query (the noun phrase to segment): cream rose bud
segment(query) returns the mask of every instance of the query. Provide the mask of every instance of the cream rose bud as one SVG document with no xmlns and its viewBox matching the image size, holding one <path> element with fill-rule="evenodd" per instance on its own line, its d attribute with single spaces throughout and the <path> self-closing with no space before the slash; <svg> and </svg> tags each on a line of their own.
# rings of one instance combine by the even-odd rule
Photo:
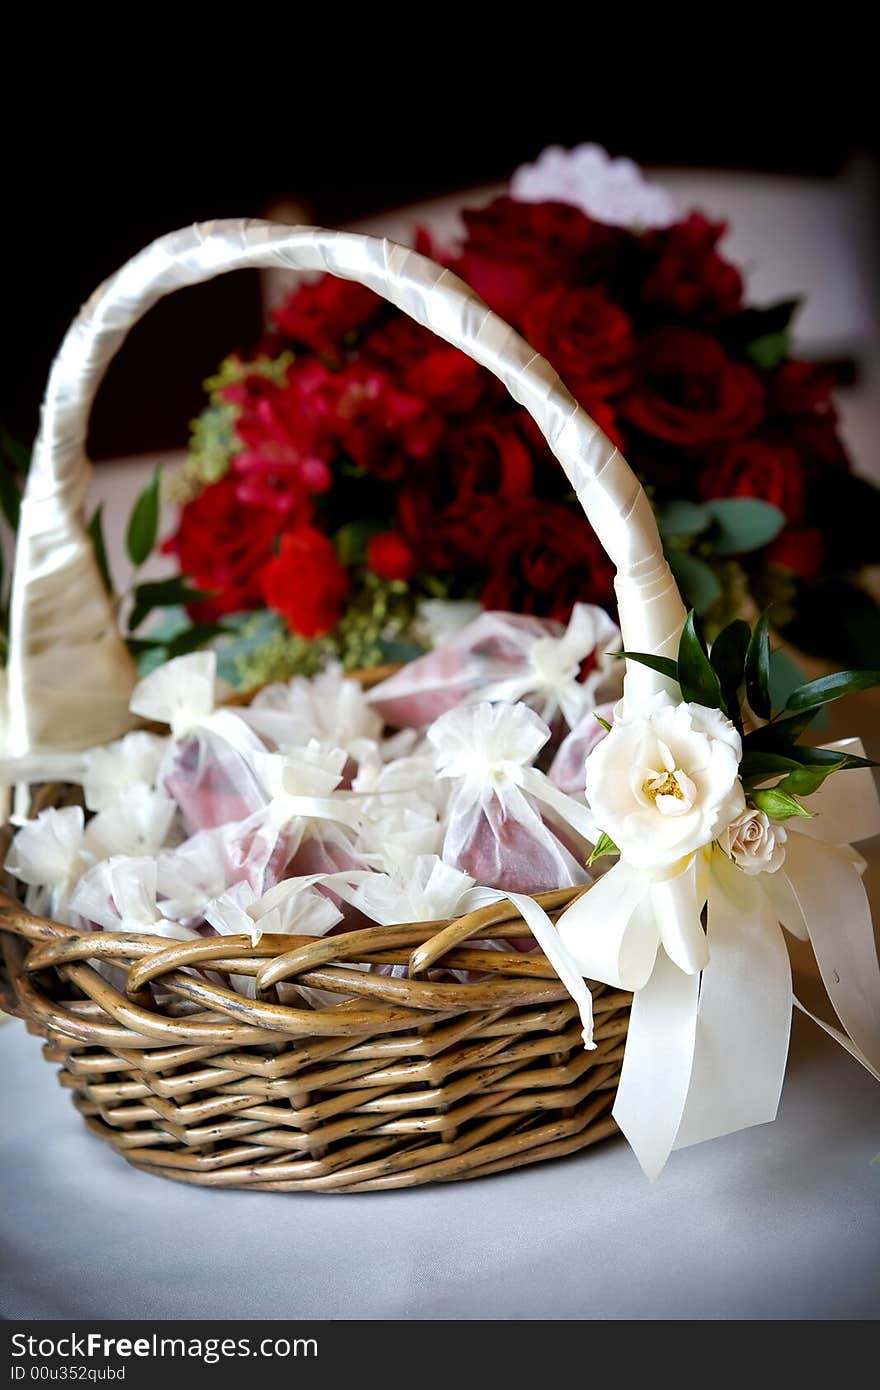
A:
<svg viewBox="0 0 880 1390">
<path fill-rule="evenodd" d="M 666 868 L 712 841 L 746 809 L 739 777 L 741 739 L 732 723 L 719 710 L 688 703 L 675 704 L 658 699 L 647 712 L 618 721 L 586 760 L 586 797 L 598 826 L 615 842 L 624 860 L 645 871 Z"/>
<path fill-rule="evenodd" d="M 781 866 L 785 857 L 786 830 L 781 824 L 772 822 L 764 812 L 755 808 L 748 808 L 729 825 L 720 839 L 722 846 L 744 872 L 751 876 L 762 872 L 775 873 Z"/>
</svg>

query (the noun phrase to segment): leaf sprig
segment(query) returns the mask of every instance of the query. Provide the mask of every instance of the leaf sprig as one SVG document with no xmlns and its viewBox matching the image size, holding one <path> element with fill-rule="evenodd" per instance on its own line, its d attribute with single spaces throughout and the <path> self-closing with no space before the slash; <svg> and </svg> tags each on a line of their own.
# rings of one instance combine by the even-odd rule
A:
<svg viewBox="0 0 880 1390">
<path fill-rule="evenodd" d="M 763 613 L 753 629 L 739 618 L 723 629 L 709 649 L 692 610 L 683 627 L 676 659 L 637 652 L 622 652 L 617 655 L 651 668 L 679 687 L 683 700 L 723 711 L 744 738 L 740 773 L 743 785 L 753 804 L 774 820 L 812 814 L 797 799 L 814 793 L 832 772 L 877 765 L 869 760 L 834 750 L 803 746 L 797 742 L 824 705 L 852 693 L 880 685 L 880 668 L 840 671 L 803 684 L 790 693 L 782 708 L 774 713 L 770 687 L 771 654 L 768 614 Z M 756 718 L 763 723 L 744 731 Z"/>
</svg>

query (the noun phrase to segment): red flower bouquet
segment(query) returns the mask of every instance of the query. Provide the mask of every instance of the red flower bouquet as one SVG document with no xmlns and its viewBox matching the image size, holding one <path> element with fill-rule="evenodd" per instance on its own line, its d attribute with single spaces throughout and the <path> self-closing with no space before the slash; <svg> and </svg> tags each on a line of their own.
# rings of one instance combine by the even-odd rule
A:
<svg viewBox="0 0 880 1390">
<path fill-rule="evenodd" d="M 432 640 L 423 618 L 425 601 L 438 599 L 566 619 L 577 600 L 613 607 L 612 574 L 606 558 L 529 419 L 487 372 L 361 287 L 326 277 L 299 287 L 275 313 L 272 332 L 251 362 L 230 358 L 210 385 L 210 405 L 194 427 L 190 458 L 176 489 L 182 503 L 177 531 L 166 544 L 201 594 L 187 605 L 192 619 L 237 632 L 231 650 L 244 680 L 311 671 L 332 654 L 350 667 L 407 658 Z M 877 494 L 852 476 L 837 432 L 829 374 L 789 358 L 788 330 L 794 304 L 747 308 L 740 274 L 718 251 L 724 227 L 699 214 L 642 230 L 597 218 L 566 202 L 503 198 L 464 214 L 465 239 L 450 252 L 439 252 L 421 232 L 416 244 L 460 275 L 556 368 L 571 391 L 623 450 L 650 492 L 678 583 L 711 632 L 749 597 L 757 607 L 773 601 L 776 625 L 823 655 L 853 659 L 877 627 L 877 611 L 856 587 L 860 632 L 810 620 L 830 583 L 838 596 L 862 565 L 878 558 Z M 852 516 L 855 491 L 859 525 L 848 524 L 845 543 L 828 529 L 829 509 Z"/>
</svg>

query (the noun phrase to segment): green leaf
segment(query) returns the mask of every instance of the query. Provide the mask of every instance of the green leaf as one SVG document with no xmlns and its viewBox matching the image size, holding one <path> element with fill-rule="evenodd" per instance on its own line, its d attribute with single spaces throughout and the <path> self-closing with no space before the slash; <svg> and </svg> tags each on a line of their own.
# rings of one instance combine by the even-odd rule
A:
<svg viewBox="0 0 880 1390">
<path fill-rule="evenodd" d="M 594 711 L 593 714 L 596 720 L 606 732 L 610 733 L 612 728 L 611 724 L 600 715 Z"/>
<path fill-rule="evenodd" d="M 769 370 L 786 360 L 790 354 L 791 347 L 790 336 L 786 329 L 778 332 L 768 333 L 753 339 L 746 347 L 746 354 L 753 363 L 762 369 Z"/>
<path fill-rule="evenodd" d="M 745 662 L 751 635 L 748 623 L 740 619 L 735 619 L 720 632 L 710 648 L 709 660 L 718 677 L 725 706 L 734 723 L 740 724 L 739 690 L 744 681 Z"/>
<path fill-rule="evenodd" d="M 777 786 L 777 790 L 789 793 L 794 796 L 807 796 L 813 794 L 822 784 L 826 777 L 839 770 L 843 770 L 844 764 L 840 762 L 838 764 L 825 767 L 809 768 L 798 768 L 789 773 Z"/>
<path fill-rule="evenodd" d="M 668 561 L 686 601 L 700 615 L 708 612 L 721 596 L 723 589 L 722 583 L 710 565 L 696 556 L 684 551 L 670 550 L 667 554 Z"/>
<path fill-rule="evenodd" d="M 817 710 L 812 709 L 784 718 L 778 718 L 756 730 L 747 734 L 744 740 L 744 747 L 751 751 L 766 750 L 770 751 L 783 750 L 790 755 L 790 749 L 794 742 L 815 718 Z M 798 755 L 803 750 L 797 749 Z"/>
<path fill-rule="evenodd" d="M 804 672 L 782 647 L 771 651 L 770 664 L 769 691 L 772 708 L 783 709 L 789 696 L 804 680 Z"/>
<path fill-rule="evenodd" d="M 758 750 L 745 749 L 740 765 L 740 775 L 744 782 L 759 783 L 799 769 L 801 765 L 800 761 L 794 757 Z"/>
<path fill-rule="evenodd" d="M 851 754 L 844 754 L 838 750 L 808 747 L 797 748 L 798 761 L 803 765 L 815 767 L 838 767 L 842 770 L 863 767 L 873 767 L 878 766 L 877 762 Z"/>
<path fill-rule="evenodd" d="M 143 564 L 153 549 L 157 538 L 159 521 L 159 472 L 157 468 L 150 482 L 137 499 L 129 521 L 127 533 L 127 550 L 132 563 L 137 567 Z"/>
<path fill-rule="evenodd" d="M 811 709 L 858 691 L 872 688 L 880 684 L 880 668 L 836 672 L 809 682 L 792 692 L 785 706 L 786 710 L 797 711 Z"/>
<path fill-rule="evenodd" d="M 191 587 L 182 576 L 175 576 L 166 580 L 146 582 L 136 586 L 133 592 L 134 604 L 129 621 L 129 629 L 133 631 L 139 627 L 146 618 L 155 608 L 195 603 L 212 597 L 212 593 Z"/>
<path fill-rule="evenodd" d="M 769 626 L 768 614 L 765 610 L 756 624 L 750 640 L 745 659 L 745 671 L 746 691 L 749 704 L 752 710 L 759 718 L 770 719 L 772 711 L 769 692 L 770 659 Z"/>
<path fill-rule="evenodd" d="M 225 629 L 217 624 L 193 624 L 182 631 L 167 643 L 168 660 L 197 650 L 224 633 Z"/>
<path fill-rule="evenodd" d="M 13 533 L 17 532 L 19 522 L 21 495 L 14 473 L 6 462 L 0 458 L 0 507 Z"/>
<path fill-rule="evenodd" d="M 771 819 L 784 820 L 793 817 L 810 818 L 812 814 L 789 794 L 776 788 L 751 792 L 751 801 Z"/>
<path fill-rule="evenodd" d="M 92 545 L 97 567 L 107 593 L 113 596 L 113 586 L 109 568 L 103 531 L 103 502 L 97 506 L 90 520 L 87 529 Z"/>
<path fill-rule="evenodd" d="M 706 530 L 712 522 L 712 514 L 705 505 L 682 499 L 677 499 L 658 506 L 656 513 L 658 525 L 662 535 L 669 538 L 693 537 Z"/>
<path fill-rule="evenodd" d="M 720 498 L 705 503 L 716 524 L 711 543 L 714 555 L 724 556 L 751 552 L 765 546 L 779 534 L 785 524 L 786 518 L 780 509 L 764 501 L 754 498 Z"/>
<path fill-rule="evenodd" d="M 599 839 L 587 862 L 587 867 L 591 867 L 594 862 L 601 857 L 610 854 L 619 854 L 619 849 L 613 841 L 605 832 L 601 832 Z"/>
<path fill-rule="evenodd" d="M 678 683 L 678 663 L 670 658 L 655 656 L 647 653 L 618 651 L 614 653 L 607 653 L 619 659 L 626 659 L 646 666 L 662 675 L 673 682 Z"/>
<path fill-rule="evenodd" d="M 720 708 L 722 704 L 721 686 L 718 675 L 711 665 L 703 642 L 696 629 L 694 611 L 690 610 L 681 635 L 678 652 L 678 677 L 683 697 L 686 701 L 712 708 Z"/>
</svg>

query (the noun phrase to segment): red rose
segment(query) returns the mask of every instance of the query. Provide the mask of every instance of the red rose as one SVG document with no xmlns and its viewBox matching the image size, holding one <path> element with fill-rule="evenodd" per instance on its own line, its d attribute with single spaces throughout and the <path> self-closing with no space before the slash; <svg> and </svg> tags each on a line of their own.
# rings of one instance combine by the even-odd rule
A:
<svg viewBox="0 0 880 1390">
<path fill-rule="evenodd" d="M 389 370 L 405 390 L 421 397 L 445 415 L 471 412 L 485 397 L 501 397 L 503 389 L 490 372 L 460 350 L 451 346 L 401 312 L 396 314 L 362 342 L 360 356 Z"/>
<path fill-rule="evenodd" d="M 495 510 L 482 540 L 483 558 L 489 574 L 481 596 L 484 608 L 537 614 L 567 621 L 574 602 L 612 603 L 614 568 L 584 516 L 568 507 L 531 498 Z"/>
<path fill-rule="evenodd" d="M 523 332 L 530 344 L 554 366 L 577 399 L 592 400 L 619 391 L 628 384 L 633 342 L 630 320 L 624 311 L 609 300 L 602 290 L 587 287 L 579 288 L 557 285 L 538 297 L 525 308 L 522 317 Z"/>
<path fill-rule="evenodd" d="M 492 516 L 511 500 L 530 496 L 533 477 L 532 455 L 517 425 L 522 412 L 516 415 L 470 419 L 451 431 L 443 448 L 419 480 L 401 486 L 397 499 L 399 524 L 427 570 L 449 571 L 459 564 L 485 561 L 481 549 L 482 526 L 480 520 L 487 509 Z"/>
<path fill-rule="evenodd" d="M 777 567 L 791 572 L 803 578 L 811 578 L 821 570 L 825 559 L 826 550 L 825 541 L 821 531 L 815 527 L 801 527 L 789 526 L 784 529 L 768 548 L 767 558 L 770 563 Z"/>
<path fill-rule="evenodd" d="M 752 369 L 731 359 L 715 339 L 690 329 L 668 328 L 651 332 L 641 343 L 636 384 L 621 406 L 623 415 L 634 425 L 652 437 L 682 446 L 706 444 L 737 439 L 752 432 L 765 414 L 764 387 Z"/>
<path fill-rule="evenodd" d="M 339 621 L 350 590 L 350 575 L 339 560 L 329 538 L 312 526 L 305 525 L 283 535 L 279 552 L 263 569 L 263 595 L 268 606 L 283 616 L 292 631 L 306 638 L 319 637 L 330 631 Z"/>
<path fill-rule="evenodd" d="M 335 376 L 332 429 L 338 444 L 362 468 L 380 479 L 393 480 L 402 477 L 411 461 L 424 459 L 433 451 L 442 432 L 442 423 L 428 408 L 422 399 L 400 388 L 390 374 L 362 363 L 352 363 Z"/>
<path fill-rule="evenodd" d="M 641 238 L 640 249 L 648 256 L 650 266 L 642 285 L 642 298 L 650 308 L 686 317 L 713 321 L 734 313 L 741 307 L 743 288 L 742 278 L 738 270 L 718 254 L 716 247 L 727 228 L 723 222 L 713 223 L 700 213 L 694 212 L 681 222 L 666 229 L 648 232 Z"/>
<path fill-rule="evenodd" d="M 403 535 L 396 531 L 386 531 L 372 537 L 367 544 L 367 568 L 382 578 L 391 581 L 411 579 L 416 569 L 415 557 L 409 544 Z"/>
<path fill-rule="evenodd" d="M 833 376 L 829 371 L 815 364 L 801 361 L 786 361 L 771 374 L 769 392 L 770 411 L 785 418 L 785 427 L 789 435 L 806 457 L 837 467 L 849 468 L 849 462 L 844 445 L 837 431 L 837 414 L 832 394 L 835 383 Z"/>
<path fill-rule="evenodd" d="M 703 498 L 747 497 L 761 499 L 779 508 L 789 521 L 796 522 L 803 518 L 806 502 L 806 481 L 803 462 L 795 450 L 783 442 L 770 443 L 759 439 L 743 439 L 721 447 L 716 458 L 705 466 L 698 479 L 698 491 Z"/>
<path fill-rule="evenodd" d="M 468 236 L 454 268 L 490 306 L 504 318 L 518 324 L 521 313 L 535 294 L 557 282 L 582 283 L 596 281 L 607 272 L 621 246 L 632 240 L 629 232 L 593 221 L 576 207 L 561 203 L 523 203 L 502 196 L 485 208 L 462 213 Z"/>
<path fill-rule="evenodd" d="M 360 333 L 368 323 L 376 317 L 383 307 L 383 300 L 373 292 L 358 283 L 341 279 L 333 275 L 325 275 L 315 282 L 302 284 L 272 316 L 280 333 L 296 343 L 332 357 L 338 357 L 348 338 Z"/>
<path fill-rule="evenodd" d="M 270 557 L 278 525 L 277 515 L 271 510 L 240 505 L 235 478 L 228 476 L 210 486 L 182 508 L 176 532 L 163 544 L 163 551 L 176 555 L 180 571 L 202 590 L 215 591 L 217 596 L 188 606 L 189 615 L 197 622 L 213 622 L 221 615 L 259 607 L 262 602 L 261 568 Z"/>
</svg>

